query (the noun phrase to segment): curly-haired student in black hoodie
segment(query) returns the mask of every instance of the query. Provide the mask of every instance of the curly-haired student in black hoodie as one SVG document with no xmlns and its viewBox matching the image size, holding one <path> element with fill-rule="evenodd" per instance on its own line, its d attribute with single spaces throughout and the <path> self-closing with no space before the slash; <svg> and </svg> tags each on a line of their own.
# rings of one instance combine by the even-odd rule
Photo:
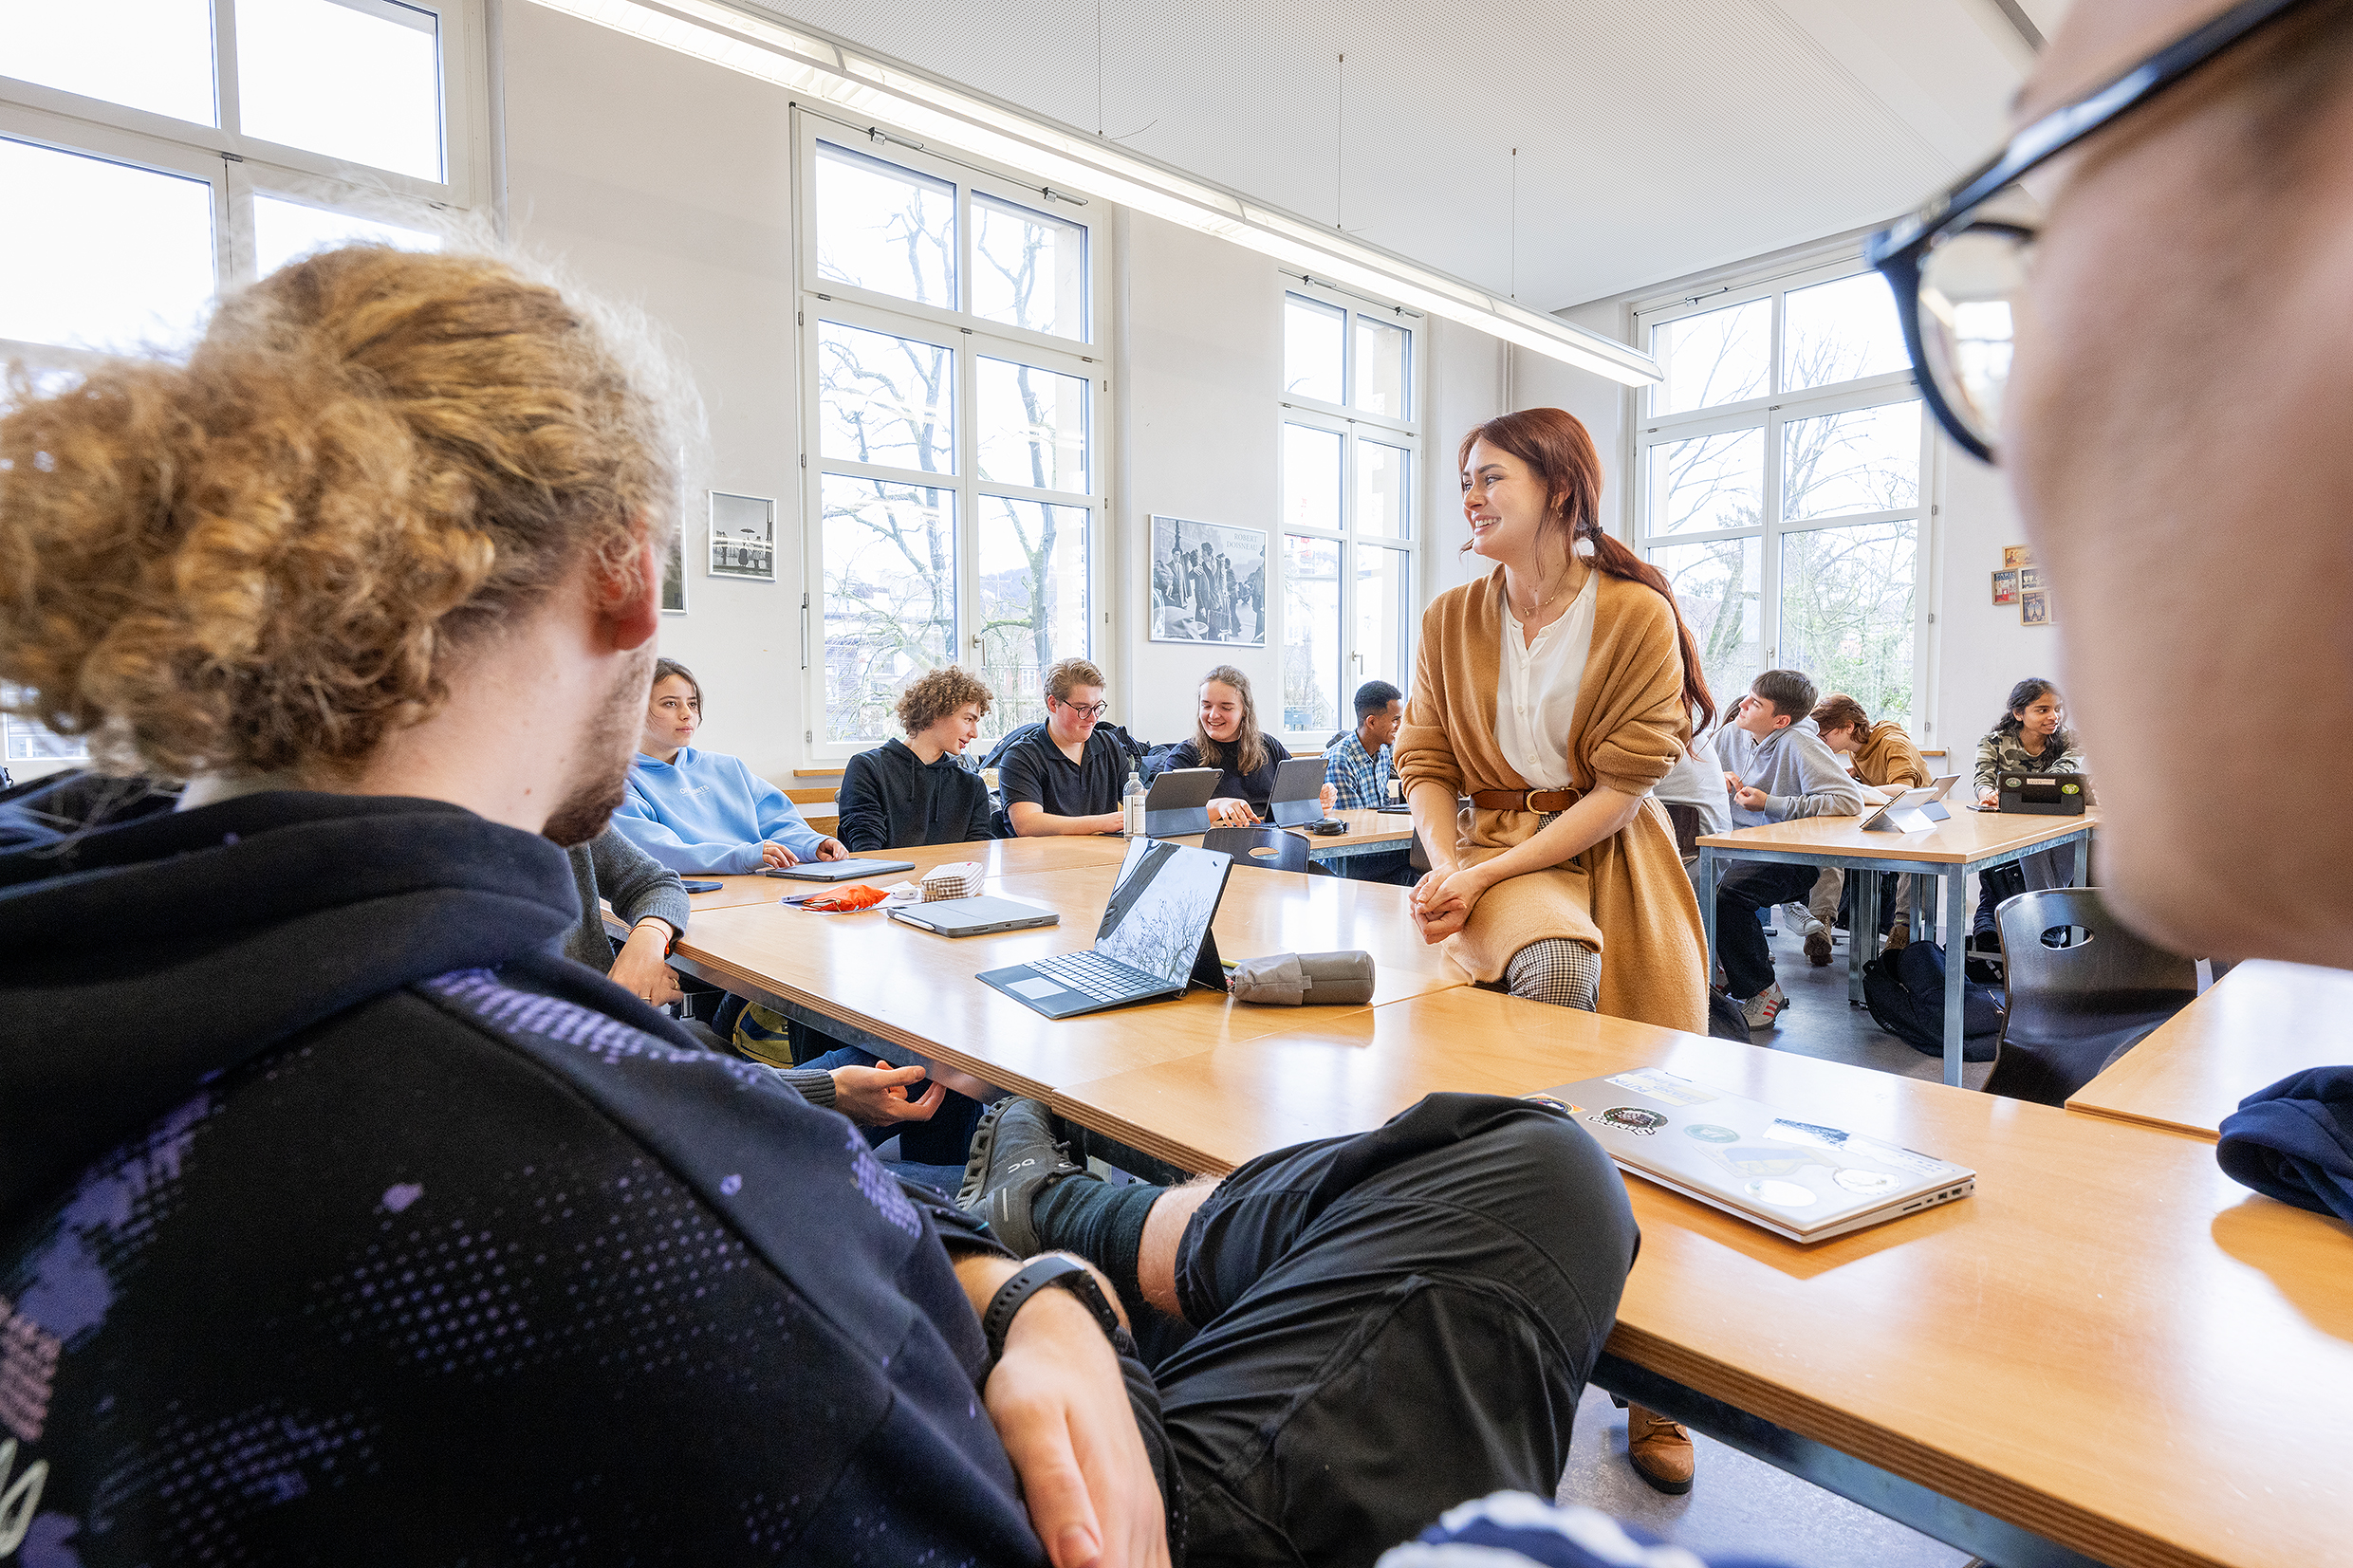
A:
<svg viewBox="0 0 2353 1568">
<path fill-rule="evenodd" d="M 985 783 L 961 761 L 994 699 L 987 686 L 958 667 L 951 664 L 932 671 L 909 684 L 898 702 L 896 713 L 906 735 L 849 758 L 838 796 L 838 836 L 853 854 L 990 839 L 991 809 Z"/>
</svg>

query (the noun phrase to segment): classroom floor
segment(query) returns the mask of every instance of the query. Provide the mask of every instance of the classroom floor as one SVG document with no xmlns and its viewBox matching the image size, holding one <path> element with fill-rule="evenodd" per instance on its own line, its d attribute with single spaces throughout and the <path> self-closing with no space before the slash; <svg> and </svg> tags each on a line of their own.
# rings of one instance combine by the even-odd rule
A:
<svg viewBox="0 0 2353 1568">
<path fill-rule="evenodd" d="M 1802 942 L 1786 915 L 1776 917 L 1777 934 L 1767 938 L 1775 961 L 1777 981 L 1791 1001 L 1771 1028 L 1753 1031 L 1755 1044 L 1932 1081 L 1941 1080 L 1942 1058 L 1919 1053 L 1895 1036 L 1880 1029 L 1865 1009 L 1847 1002 L 1847 937 L 1836 932 L 1832 964 L 1821 968 L 1808 965 Z M 1992 1071 L 1992 1063 L 1964 1063 L 1964 1086 L 1978 1089 Z"/>
</svg>

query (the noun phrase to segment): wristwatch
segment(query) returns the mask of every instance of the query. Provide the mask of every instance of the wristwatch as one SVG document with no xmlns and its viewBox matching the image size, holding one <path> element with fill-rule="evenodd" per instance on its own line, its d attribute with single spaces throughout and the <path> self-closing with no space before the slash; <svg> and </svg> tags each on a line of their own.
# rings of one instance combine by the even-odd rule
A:
<svg viewBox="0 0 2353 1568">
<path fill-rule="evenodd" d="M 1039 1290 L 1055 1286 L 1068 1291 L 1087 1306 L 1108 1337 L 1116 1336 L 1121 1326 L 1119 1318 L 1088 1269 L 1067 1257 L 1046 1257 L 1030 1262 L 997 1288 L 981 1319 L 990 1356 L 982 1377 L 983 1383 L 1004 1354 L 1006 1337 L 1017 1313 Z"/>
</svg>

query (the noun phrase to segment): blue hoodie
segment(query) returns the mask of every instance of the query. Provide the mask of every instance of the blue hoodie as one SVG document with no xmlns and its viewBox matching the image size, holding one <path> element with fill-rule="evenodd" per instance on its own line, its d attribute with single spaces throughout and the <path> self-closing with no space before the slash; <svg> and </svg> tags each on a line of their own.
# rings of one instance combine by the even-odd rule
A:
<svg viewBox="0 0 2353 1568">
<path fill-rule="evenodd" d="M 772 840 L 792 851 L 803 862 L 815 859 L 824 838 L 810 827 L 781 789 L 757 776 L 737 757 L 688 747 L 682 747 L 668 765 L 641 753 L 635 757 L 628 775 L 625 800 L 614 815 L 613 825 L 646 853 L 674 871 L 747 875 L 763 869 L 762 842 Z"/>
</svg>

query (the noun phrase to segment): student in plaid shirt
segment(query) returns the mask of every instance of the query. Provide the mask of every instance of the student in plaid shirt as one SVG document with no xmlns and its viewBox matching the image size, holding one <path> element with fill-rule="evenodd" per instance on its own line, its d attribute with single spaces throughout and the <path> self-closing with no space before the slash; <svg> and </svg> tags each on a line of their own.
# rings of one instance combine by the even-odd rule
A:
<svg viewBox="0 0 2353 1568">
<path fill-rule="evenodd" d="M 1392 745 L 1401 723 L 1402 693 L 1390 683 L 1374 679 L 1358 688 L 1354 700 L 1358 728 L 1325 750 L 1325 781 L 1336 787 L 1337 797 L 1332 809 L 1369 809 L 1388 802 L 1393 755 Z M 1409 867 L 1407 852 L 1347 857 L 1331 862 L 1338 874 L 1353 879 L 1410 884 L 1416 879 Z"/>
</svg>

